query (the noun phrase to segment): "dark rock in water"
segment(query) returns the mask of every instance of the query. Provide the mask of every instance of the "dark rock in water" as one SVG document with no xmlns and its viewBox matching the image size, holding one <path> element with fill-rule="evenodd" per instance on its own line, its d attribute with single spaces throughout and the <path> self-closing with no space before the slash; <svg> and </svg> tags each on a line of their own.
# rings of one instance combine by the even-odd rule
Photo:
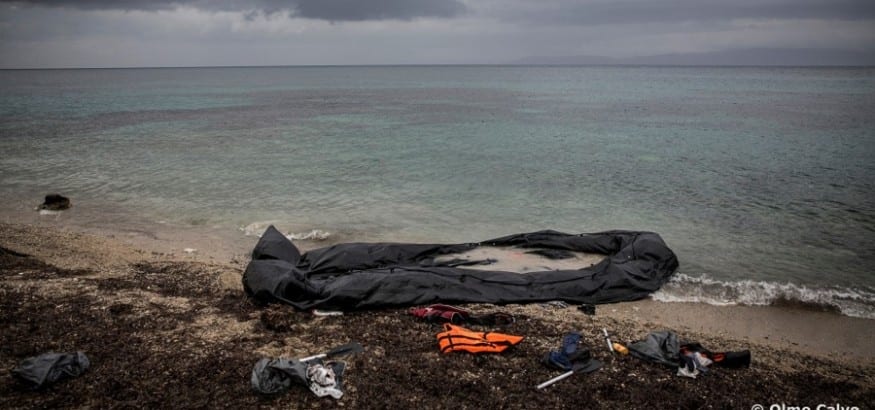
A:
<svg viewBox="0 0 875 410">
<path fill-rule="evenodd" d="M 69 198 L 63 196 L 59 194 L 50 194 L 46 195 L 44 203 L 37 208 L 40 210 L 51 210 L 56 211 L 69 209 L 72 206 Z"/>
</svg>

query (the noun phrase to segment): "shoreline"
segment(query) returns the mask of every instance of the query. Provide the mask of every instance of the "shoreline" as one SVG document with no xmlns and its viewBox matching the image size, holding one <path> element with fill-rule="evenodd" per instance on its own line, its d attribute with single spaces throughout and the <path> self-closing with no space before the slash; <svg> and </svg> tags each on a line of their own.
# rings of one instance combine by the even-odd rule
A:
<svg viewBox="0 0 875 410">
<path fill-rule="evenodd" d="M 340 243 L 355 242 L 453 243 L 430 240 L 426 237 L 393 237 L 386 233 L 323 231 L 321 226 L 303 225 L 294 226 L 280 221 L 253 221 L 244 225 L 231 222 L 221 223 L 193 223 L 167 221 L 119 206 L 107 207 L 92 200 L 74 205 L 72 209 L 44 214 L 34 211 L 35 205 L 0 200 L 0 223 L 28 225 L 52 230 L 61 229 L 116 239 L 127 245 L 163 256 L 188 260 L 235 264 L 247 259 L 262 231 L 273 224 L 285 234 L 297 235 L 307 239 L 292 239 L 301 252 Z M 854 289 L 821 285 L 799 285 L 792 282 L 774 282 L 742 279 L 714 280 L 707 277 L 695 277 L 680 271 L 651 298 L 664 302 L 725 307 L 758 307 L 798 309 L 803 311 L 830 312 L 846 317 L 875 320 L 875 296 L 869 288 Z M 851 305 L 849 312 L 843 295 L 848 293 L 864 299 L 863 305 Z M 732 299 L 751 299 L 746 292 L 753 292 L 753 299 L 739 302 Z M 522 267 L 510 266 L 510 270 L 523 271 Z M 313 238 L 305 236 L 312 233 L 323 235 Z"/>
<path fill-rule="evenodd" d="M 342 316 L 320 317 L 282 305 L 257 306 L 243 293 L 241 279 L 247 258 L 226 260 L 202 254 L 161 253 L 127 243 L 117 234 L 103 235 L 62 227 L 0 223 L 0 360 L 0 407 L 111 407 L 125 404 L 158 408 L 171 403 L 180 408 L 213 406 L 286 408 L 290 402 L 308 408 L 329 404 L 299 386 L 275 398 L 259 397 L 248 384 L 252 366 L 261 357 L 302 357 L 354 340 L 365 346 L 365 352 L 347 359 L 346 396 L 330 405 L 348 408 L 370 408 L 379 403 L 388 408 L 432 408 L 438 406 L 525 408 L 533 404 L 545 408 L 578 408 L 568 397 L 586 397 L 601 408 L 640 408 L 669 403 L 678 408 L 727 407 L 750 408 L 751 403 L 795 403 L 814 407 L 819 402 L 861 407 L 875 400 L 875 350 L 866 343 L 874 337 L 870 320 L 789 307 L 725 306 L 643 300 L 596 306 L 596 315 L 586 315 L 573 306 L 560 307 L 550 304 L 506 305 L 464 305 L 476 314 L 500 311 L 514 315 L 518 321 L 499 331 L 524 335 L 525 340 L 509 352 L 492 356 L 441 355 L 433 345 L 438 326 L 413 320 L 405 308 L 346 312 Z M 751 368 L 733 369 L 715 368 L 694 380 L 675 376 L 676 370 L 607 352 L 601 334 L 602 328 L 610 329 L 612 340 L 624 344 L 644 338 L 650 331 L 674 330 L 682 340 L 699 342 L 711 351 L 751 350 Z M 83 375 L 40 392 L 24 391 L 9 374 L 22 359 L 50 351 L 85 351 L 94 367 Z M 539 392 L 532 387 L 558 374 L 539 364 L 544 352 L 555 348 L 564 333 L 578 330 L 595 358 L 606 364 L 602 369 Z M 428 383 L 441 375 L 443 383 Z M 153 246 L 166 246 L 159 237 Z"/>
<path fill-rule="evenodd" d="M 598 314 L 614 319 L 628 321 L 652 327 L 664 327 L 714 335 L 837 360 L 853 359 L 875 362 L 875 346 L 868 342 L 875 339 L 875 328 L 873 319 L 850 317 L 837 312 L 823 310 L 818 307 L 769 305 L 763 306 L 733 305 L 714 305 L 701 302 L 669 302 L 656 300 L 652 298 L 597 306 Z M 74 224 L 59 224 L 42 216 L 33 224 L 18 224 L 0 223 L 0 230 L 5 238 L 0 241 L 0 245 L 17 252 L 45 259 L 49 263 L 75 268 L 113 265 L 109 260 L 117 259 L 123 264 L 139 261 L 190 262 L 216 264 L 242 272 L 249 260 L 249 253 L 259 237 L 244 235 L 241 231 L 235 245 L 216 234 L 204 237 L 204 233 L 171 227 L 159 234 L 150 234 L 135 230 L 112 231 L 104 228 L 85 229 Z M 294 241 L 302 252 L 335 243 L 335 241 Z M 89 258 L 70 257 L 70 253 L 93 253 Z M 76 238 L 74 243 L 63 244 L 57 238 Z M 195 252 L 185 252 L 186 247 L 197 247 Z M 103 255 L 94 260 L 96 251 Z"/>
<path fill-rule="evenodd" d="M 162 256 L 187 260 L 237 264 L 247 259 L 261 232 L 270 224 L 274 224 L 285 234 L 296 235 L 307 239 L 292 239 L 301 252 L 345 242 L 389 242 L 436 243 L 426 238 L 389 237 L 385 234 L 361 232 L 325 232 L 321 226 L 294 226 L 278 221 L 262 221 L 250 222 L 245 226 L 232 223 L 218 224 L 196 224 L 174 223 L 154 218 L 125 209 L 107 208 L 91 202 L 75 205 L 70 210 L 44 215 L 34 211 L 34 206 L 0 200 L 0 223 L 19 224 L 44 228 L 49 230 L 62 229 L 112 238 L 133 247 Z M 785 308 L 816 312 L 835 312 L 838 316 L 875 320 L 875 296 L 869 288 L 848 288 L 742 279 L 714 280 L 706 276 L 699 278 L 680 271 L 651 298 L 663 302 L 724 307 L 752 307 Z M 523 267 L 504 266 L 501 262 L 493 267 L 521 271 Z M 858 302 L 846 297 L 859 297 L 864 302 Z M 316 233 L 315 239 L 306 235 Z M 490 269 L 476 266 L 472 268 Z"/>
<path fill-rule="evenodd" d="M 180 226 L 162 221 L 158 221 L 124 209 L 99 207 L 87 202 L 83 204 L 74 201 L 73 207 L 64 211 L 51 211 L 45 215 L 34 210 L 36 204 L 0 204 L 0 223 L 29 226 L 49 230 L 62 230 L 79 233 L 83 233 L 116 240 L 123 244 L 149 252 L 171 257 L 184 256 L 192 260 L 209 260 L 226 262 L 243 257 L 257 241 L 257 237 L 249 237 L 240 232 L 223 227 L 202 225 Z M 196 252 L 186 253 L 185 248 L 196 249 Z"/>
</svg>

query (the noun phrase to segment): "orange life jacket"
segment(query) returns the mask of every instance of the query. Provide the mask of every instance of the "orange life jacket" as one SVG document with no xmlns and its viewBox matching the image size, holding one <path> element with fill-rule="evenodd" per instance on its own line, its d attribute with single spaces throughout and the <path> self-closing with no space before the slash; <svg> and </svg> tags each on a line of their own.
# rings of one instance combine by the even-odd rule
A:
<svg viewBox="0 0 875 410">
<path fill-rule="evenodd" d="M 487 353 L 492 352 L 496 353 L 504 351 L 509 347 L 517 344 L 523 340 L 524 336 L 519 336 L 488 332 L 475 332 L 462 327 L 447 323 L 443 325 L 445 330 L 437 335 L 437 339 L 442 353 L 447 353 L 455 351 L 464 351 L 472 353 Z"/>
</svg>

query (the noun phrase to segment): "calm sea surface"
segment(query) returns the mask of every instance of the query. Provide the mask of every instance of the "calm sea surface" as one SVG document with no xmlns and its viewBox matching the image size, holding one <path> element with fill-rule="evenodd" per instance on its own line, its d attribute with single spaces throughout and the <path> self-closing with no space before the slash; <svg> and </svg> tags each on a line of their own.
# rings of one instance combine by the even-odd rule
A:
<svg viewBox="0 0 875 410">
<path fill-rule="evenodd" d="M 56 191 L 108 211 L 94 213 L 94 224 L 121 208 L 173 226 L 211 226 L 241 235 L 240 227 L 255 231 L 271 221 L 287 232 L 325 231 L 348 240 L 469 242 L 512 233 L 550 228 L 574 233 L 615 229 L 648 230 L 660 233 L 681 259 L 680 275 L 656 298 L 727 303 L 769 304 L 789 300 L 836 306 L 849 315 L 875 318 L 875 69 L 767 68 L 424 66 L 420 67 L 323 67 L 41 70 L 0 71 L 0 203 L 7 208 L 25 202 L 32 207 L 44 193 Z"/>
</svg>

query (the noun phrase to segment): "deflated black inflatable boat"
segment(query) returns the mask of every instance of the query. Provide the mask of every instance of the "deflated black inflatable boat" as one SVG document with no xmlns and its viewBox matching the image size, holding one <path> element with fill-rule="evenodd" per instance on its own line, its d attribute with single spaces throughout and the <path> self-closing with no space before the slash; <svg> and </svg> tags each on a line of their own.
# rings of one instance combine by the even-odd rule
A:
<svg viewBox="0 0 875 410">
<path fill-rule="evenodd" d="M 571 303 L 597 304 L 640 299 L 659 289 L 678 268 L 677 259 L 658 234 L 647 232 L 610 231 L 599 233 L 574 235 L 551 231 L 517 234 L 473 244 L 447 244 L 347 243 L 313 250 L 303 254 L 272 225 L 266 231 L 253 250 L 252 259 L 243 276 L 244 288 L 249 295 L 263 302 L 283 302 L 301 310 L 318 309 L 340 310 L 447 303 L 524 303 L 560 300 Z M 441 256 L 469 251 L 482 246 L 507 246 L 543 249 L 560 253 L 566 251 L 605 254 L 606 258 L 590 267 L 573 270 L 555 270 L 527 273 L 465 269 L 456 261 L 439 262 Z"/>
</svg>

